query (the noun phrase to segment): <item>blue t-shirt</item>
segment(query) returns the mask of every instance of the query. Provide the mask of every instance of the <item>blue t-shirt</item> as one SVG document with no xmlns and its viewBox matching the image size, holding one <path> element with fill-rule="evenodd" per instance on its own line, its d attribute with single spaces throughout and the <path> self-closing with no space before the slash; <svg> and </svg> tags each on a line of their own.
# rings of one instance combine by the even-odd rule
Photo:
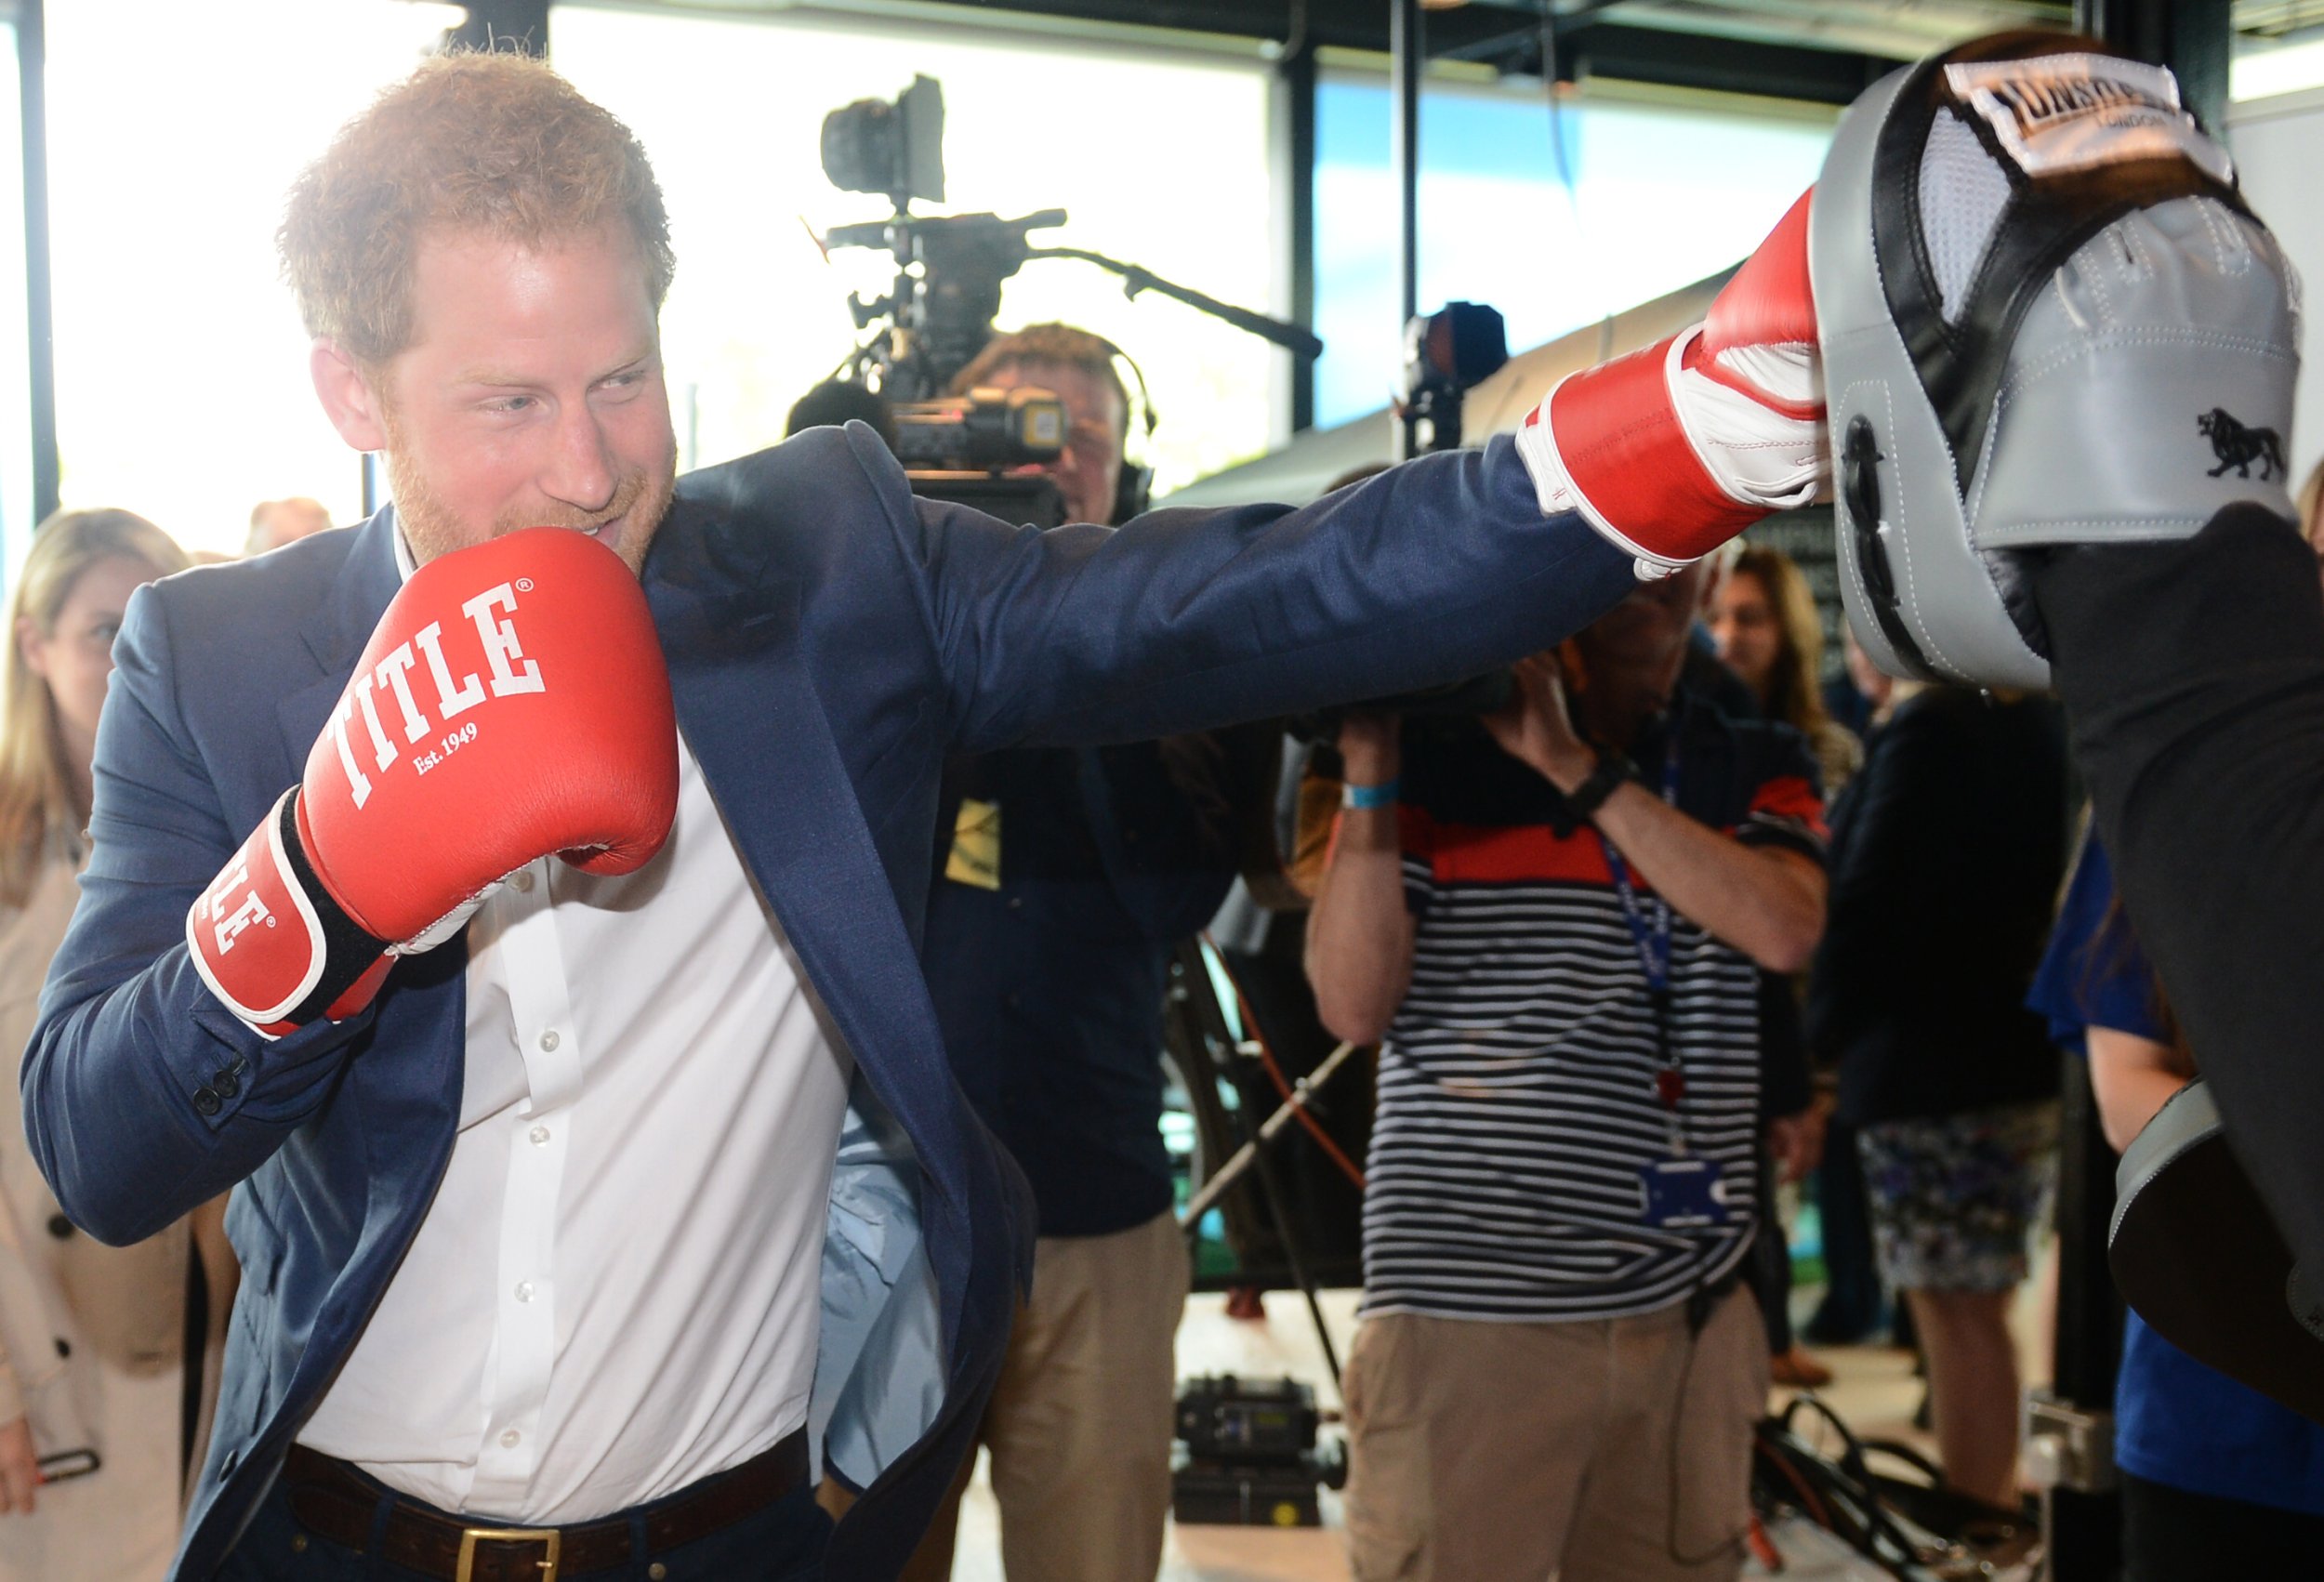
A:
<svg viewBox="0 0 2324 1582">
<path fill-rule="evenodd" d="M 2127 1318 L 2114 1406 L 2117 1464 L 2137 1477 L 2194 1493 L 2324 1516 L 2324 1428 L 2199 1362 L 2154 1332 L 2133 1312 Z M 2049 1017 L 2054 1039 L 2069 1048 L 2082 1049 L 2086 1027 L 2097 1026 L 2162 1041 L 2150 967 L 2120 917 L 2106 927 L 2114 891 L 2110 865 L 2094 839 L 2087 843 L 2068 887 L 2048 949 L 2027 997 L 2030 1008 Z"/>
</svg>

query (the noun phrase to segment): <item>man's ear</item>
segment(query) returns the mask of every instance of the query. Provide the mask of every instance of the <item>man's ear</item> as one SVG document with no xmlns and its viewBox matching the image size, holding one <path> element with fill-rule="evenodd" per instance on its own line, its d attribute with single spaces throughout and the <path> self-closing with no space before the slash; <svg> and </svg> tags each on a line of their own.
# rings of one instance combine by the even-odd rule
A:
<svg viewBox="0 0 2324 1582">
<path fill-rule="evenodd" d="M 387 432 L 379 398 L 359 363 L 329 337 L 315 337 L 310 347 L 310 376 L 319 399 L 332 425 L 348 444 L 358 451 L 375 452 L 386 449 Z"/>
</svg>

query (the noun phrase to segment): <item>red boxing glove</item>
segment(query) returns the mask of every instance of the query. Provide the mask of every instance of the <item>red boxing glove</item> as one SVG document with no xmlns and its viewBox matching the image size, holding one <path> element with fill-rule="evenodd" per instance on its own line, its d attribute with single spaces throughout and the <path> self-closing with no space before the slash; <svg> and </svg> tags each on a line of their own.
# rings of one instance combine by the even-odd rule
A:
<svg viewBox="0 0 2324 1582">
<path fill-rule="evenodd" d="M 452 936 L 498 880 L 550 851 L 590 873 L 625 874 L 650 861 L 669 834 L 677 794 L 676 727 L 667 672 L 641 588 L 616 554 L 579 533 L 537 527 L 443 556 L 418 569 L 386 610 L 303 773 L 190 910 L 186 932 L 196 968 L 212 992 L 243 1021 L 271 1035 L 361 1009 L 377 990 L 395 956 L 424 951 Z"/>
<path fill-rule="evenodd" d="M 1806 243 L 1810 192 L 1801 198 L 1715 298 L 1705 323 L 1641 350 L 1567 376 L 1526 420 L 1516 439 L 1546 511 L 1577 510 L 1603 535 L 1636 557 L 1642 580 L 1667 574 L 1720 545 L 1767 512 L 1807 504 L 1829 480 L 1829 465 Z"/>
</svg>

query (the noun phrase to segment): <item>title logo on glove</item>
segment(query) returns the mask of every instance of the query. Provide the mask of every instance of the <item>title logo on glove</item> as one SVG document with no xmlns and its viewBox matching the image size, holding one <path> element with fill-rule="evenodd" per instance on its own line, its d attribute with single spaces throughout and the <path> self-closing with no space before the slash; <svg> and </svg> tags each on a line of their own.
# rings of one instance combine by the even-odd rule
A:
<svg viewBox="0 0 2324 1582">
<path fill-rule="evenodd" d="M 213 927 L 217 952 L 221 957 L 231 951 L 238 937 L 253 924 L 263 923 L 272 927 L 273 917 L 255 888 L 249 884 L 249 855 L 245 849 L 214 882 L 210 891 L 197 903 L 197 910 Z M 239 890 L 244 894 L 230 912 L 227 901 Z"/>
<path fill-rule="evenodd" d="M 457 717 L 493 698 L 547 691 L 537 664 L 524 655 L 513 621 L 503 617 L 517 612 L 519 586 L 529 588 L 529 579 L 498 584 L 461 604 L 461 610 L 474 625 L 485 663 L 485 675 L 471 670 L 456 680 L 442 650 L 442 623 L 431 622 L 390 652 L 346 692 L 329 727 L 356 809 L 363 808 L 372 794 L 372 780 L 360 764 L 350 728 L 359 716 L 369 742 L 372 772 L 384 773 L 411 747 L 424 741 Z M 424 705 L 414 686 L 413 676 L 424 662 L 431 694 Z M 382 719 L 381 694 L 392 701 L 394 719 Z"/>
</svg>

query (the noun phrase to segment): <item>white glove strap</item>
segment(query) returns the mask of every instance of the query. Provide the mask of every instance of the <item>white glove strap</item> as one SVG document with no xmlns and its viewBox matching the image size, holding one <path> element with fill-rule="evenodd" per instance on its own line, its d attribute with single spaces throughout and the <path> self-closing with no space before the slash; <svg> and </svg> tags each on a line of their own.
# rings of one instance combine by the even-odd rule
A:
<svg viewBox="0 0 2324 1582">
<path fill-rule="evenodd" d="M 1774 510 L 1804 506 L 1814 498 L 1827 470 L 1823 458 L 1825 442 L 1822 415 L 1796 416 L 1768 402 L 1776 401 L 1813 411 L 1821 402 L 1815 349 L 1795 344 L 1734 348 L 1718 358 L 1721 368 L 1765 395 L 1759 397 L 1682 365 L 1683 354 L 1701 332 L 1699 328 L 1677 338 L 1666 367 L 1673 407 L 1690 444 L 1710 477 L 1732 497 Z"/>
</svg>

